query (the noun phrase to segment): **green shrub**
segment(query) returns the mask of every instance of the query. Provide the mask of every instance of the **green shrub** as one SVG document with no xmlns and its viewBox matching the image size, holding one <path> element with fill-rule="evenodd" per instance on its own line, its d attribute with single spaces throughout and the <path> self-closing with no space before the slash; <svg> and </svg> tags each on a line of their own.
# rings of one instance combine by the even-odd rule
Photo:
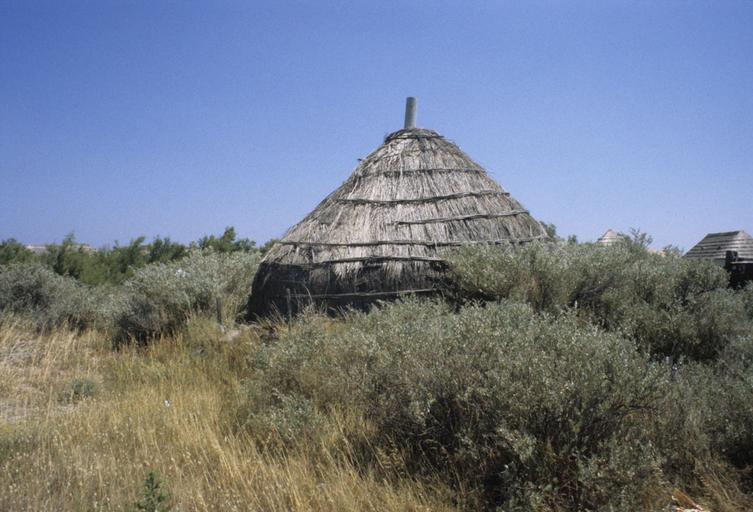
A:
<svg viewBox="0 0 753 512">
<path fill-rule="evenodd" d="M 26 247 L 13 238 L 9 238 L 0 242 L 0 265 L 6 265 L 12 263 L 21 263 L 33 261 L 35 257 L 34 253 L 26 248 Z"/>
<path fill-rule="evenodd" d="M 66 324 L 81 328 L 91 326 L 96 320 L 97 316 L 94 303 L 90 299 L 87 287 L 81 285 L 74 279 L 58 275 L 44 265 L 33 263 L 17 263 L 0 267 L 0 312 L 16 314 L 31 320 L 36 327 L 42 330 L 48 329 Z"/>
<path fill-rule="evenodd" d="M 163 483 L 159 480 L 154 471 L 149 471 L 145 479 L 139 500 L 134 503 L 134 510 L 142 512 L 168 512 L 173 509 L 170 502 L 170 494 L 164 488 Z"/>
<path fill-rule="evenodd" d="M 749 289 L 734 292 L 727 289 L 728 276 L 722 268 L 709 262 L 649 253 L 637 243 L 626 243 L 608 247 L 586 244 L 507 246 L 465 247 L 450 255 L 457 295 L 461 302 L 475 299 L 490 300 L 515 299 L 525 301 L 537 310 L 555 312 L 575 307 L 581 317 L 608 330 L 620 332 L 637 340 L 642 347 L 657 355 L 678 357 L 683 356 L 701 360 L 714 358 L 727 344 L 750 326 L 753 293 Z"/>
<path fill-rule="evenodd" d="M 281 394 L 274 391 L 271 396 L 263 398 L 259 396 L 254 397 L 253 407 L 249 407 L 249 403 L 244 403 L 241 415 L 244 427 L 253 432 L 257 439 L 265 439 L 272 444 L 279 441 L 287 445 L 309 443 L 316 440 L 324 423 L 324 416 L 317 409 L 311 400 L 299 394 Z M 252 394 L 257 392 L 252 386 L 247 383 L 242 392 Z M 261 406 L 262 401 L 266 404 Z"/>
<path fill-rule="evenodd" d="M 738 291 L 743 302 L 748 319 L 753 321 L 753 283 L 748 283 L 745 287 Z"/>
<path fill-rule="evenodd" d="M 191 314 L 215 311 L 217 298 L 232 311 L 237 312 L 248 292 L 248 288 L 259 261 L 259 254 L 242 252 L 222 253 L 195 251 L 189 256 L 177 262 L 153 264 L 139 269 L 134 276 L 123 284 L 121 292 L 115 296 L 115 304 L 112 313 L 112 321 L 115 327 L 115 339 L 120 342 L 130 339 L 144 341 L 154 337 L 171 333 L 183 325 Z"/>
<path fill-rule="evenodd" d="M 502 246 L 464 246 L 451 255 L 450 261 L 455 273 L 457 292 L 461 299 L 470 300 L 475 299 L 490 300 L 513 299 L 528 302 L 537 309 L 555 310 L 567 305 L 572 284 L 568 282 L 570 277 L 566 271 L 568 252 L 557 245 L 533 243 L 524 247 Z"/>
<path fill-rule="evenodd" d="M 52 270 L 58 275 L 72 277 L 84 284 L 93 286 L 102 285 L 118 285 L 133 275 L 137 269 L 153 263 L 167 263 L 180 260 L 189 254 L 189 249 L 211 250 L 217 252 L 265 252 L 270 243 L 257 250 L 255 242 L 247 239 L 237 239 L 235 229 L 228 226 L 221 236 L 205 236 L 187 246 L 173 241 L 168 237 L 157 237 L 148 243 L 143 235 L 133 239 L 126 245 L 120 245 L 117 241 L 113 247 L 104 247 L 95 250 L 86 245 L 77 242 L 73 233 L 67 234 L 60 244 L 53 243 L 45 245 L 45 251 L 40 254 L 34 253 L 12 238 L 0 242 L 0 264 L 39 262 Z"/>
<path fill-rule="evenodd" d="M 97 386 L 95 382 L 87 378 L 77 378 L 70 381 L 58 394 L 59 401 L 66 403 L 75 403 L 83 399 L 92 397 L 96 392 Z"/>
<path fill-rule="evenodd" d="M 736 482 L 747 493 L 753 492 L 753 480 L 749 474 L 753 464 L 753 405 L 750 398 L 753 393 L 753 337 L 740 337 L 729 344 L 714 364 L 691 362 L 687 364 L 675 364 L 673 375 L 664 388 L 664 395 L 650 428 L 653 443 L 660 456 L 661 469 L 674 484 L 697 494 L 704 492 L 701 485 L 710 474 L 721 474 L 729 483 Z"/>
<path fill-rule="evenodd" d="M 246 384 L 247 399 L 243 412 L 256 422 L 264 414 L 272 421 L 285 402 L 310 404 L 317 415 L 343 406 L 358 411 L 375 425 L 375 438 L 369 442 L 385 449 L 400 448 L 415 471 L 444 474 L 449 481 L 460 480 L 465 489 L 478 489 L 485 503 L 510 508 L 534 509 L 543 505 L 571 509 L 623 509 L 638 502 L 659 476 L 646 427 L 660 397 L 668 374 L 664 366 L 652 363 L 629 341 L 582 323 L 573 314 L 554 318 L 537 316 L 526 304 L 504 303 L 464 307 L 456 315 L 444 304 L 405 302 L 366 314 L 353 314 L 335 328 L 325 316 L 304 315 L 274 343 L 259 350 L 251 362 L 252 377 Z"/>
<path fill-rule="evenodd" d="M 222 253 L 241 251 L 244 252 L 251 252 L 256 250 L 256 243 L 248 239 L 237 239 L 234 227 L 226 227 L 222 235 L 218 237 L 212 235 L 203 237 L 190 245 L 203 250 L 211 250 Z"/>
<path fill-rule="evenodd" d="M 716 451 L 725 455 L 731 463 L 741 469 L 753 469 L 753 402 L 751 398 L 753 394 L 753 331 L 746 335 L 738 337 L 735 341 L 727 346 L 714 366 L 715 382 L 705 390 L 713 419 L 709 434 L 714 443 Z M 753 491 L 753 478 L 749 476 L 749 491 Z"/>
</svg>

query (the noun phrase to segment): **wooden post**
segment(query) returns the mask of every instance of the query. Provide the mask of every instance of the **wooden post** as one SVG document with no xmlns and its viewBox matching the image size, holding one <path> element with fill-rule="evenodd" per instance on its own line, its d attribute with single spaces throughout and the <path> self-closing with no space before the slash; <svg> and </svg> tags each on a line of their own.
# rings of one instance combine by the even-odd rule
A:
<svg viewBox="0 0 753 512">
<path fill-rule="evenodd" d="M 405 121 L 404 125 L 404 129 L 411 129 L 416 127 L 416 98 L 412 97 L 408 97 L 406 100 Z"/>
</svg>

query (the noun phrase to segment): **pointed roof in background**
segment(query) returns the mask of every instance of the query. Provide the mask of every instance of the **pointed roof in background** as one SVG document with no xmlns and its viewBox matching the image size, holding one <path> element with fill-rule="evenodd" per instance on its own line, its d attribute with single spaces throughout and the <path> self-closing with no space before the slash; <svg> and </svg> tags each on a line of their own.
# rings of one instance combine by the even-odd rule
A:
<svg viewBox="0 0 753 512">
<path fill-rule="evenodd" d="M 753 237 L 743 230 L 707 234 L 703 239 L 686 253 L 684 257 L 693 258 L 700 258 L 724 261 L 725 259 L 726 251 L 736 251 L 739 258 L 753 260 Z"/>
<path fill-rule="evenodd" d="M 625 240 L 625 237 L 612 229 L 608 229 L 597 241 L 597 244 L 606 246 L 613 245 L 620 242 Z"/>
</svg>

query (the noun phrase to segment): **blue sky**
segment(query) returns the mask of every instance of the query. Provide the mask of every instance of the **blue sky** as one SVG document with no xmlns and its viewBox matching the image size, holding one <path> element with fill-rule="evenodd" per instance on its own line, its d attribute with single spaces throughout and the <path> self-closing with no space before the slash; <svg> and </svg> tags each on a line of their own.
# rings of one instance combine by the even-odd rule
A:
<svg viewBox="0 0 753 512">
<path fill-rule="evenodd" d="M 279 236 L 347 178 L 361 158 L 377 147 L 385 134 L 401 127 L 405 96 L 418 96 L 418 126 L 433 128 L 456 142 L 537 217 L 582 240 L 595 240 L 604 230 L 638 228 L 653 235 L 657 247 L 672 243 L 688 249 L 707 232 L 753 228 L 753 1 L 574 2 L 304 1 L 239 2 L 58 1 L 0 0 L 0 239 L 14 237 L 27 244 L 57 241 L 72 230 L 78 239 L 96 246 L 157 234 L 186 242 L 234 225 L 240 236 L 262 241 Z"/>
</svg>

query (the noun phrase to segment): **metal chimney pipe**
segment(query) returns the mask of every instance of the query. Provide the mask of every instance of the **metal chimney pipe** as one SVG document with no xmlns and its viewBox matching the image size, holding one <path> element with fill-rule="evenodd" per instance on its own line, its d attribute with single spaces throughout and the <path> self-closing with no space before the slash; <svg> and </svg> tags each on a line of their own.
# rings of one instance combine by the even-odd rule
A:
<svg viewBox="0 0 753 512">
<path fill-rule="evenodd" d="M 412 97 L 408 97 L 406 100 L 405 119 L 404 129 L 411 129 L 416 127 L 416 98 Z"/>
</svg>

